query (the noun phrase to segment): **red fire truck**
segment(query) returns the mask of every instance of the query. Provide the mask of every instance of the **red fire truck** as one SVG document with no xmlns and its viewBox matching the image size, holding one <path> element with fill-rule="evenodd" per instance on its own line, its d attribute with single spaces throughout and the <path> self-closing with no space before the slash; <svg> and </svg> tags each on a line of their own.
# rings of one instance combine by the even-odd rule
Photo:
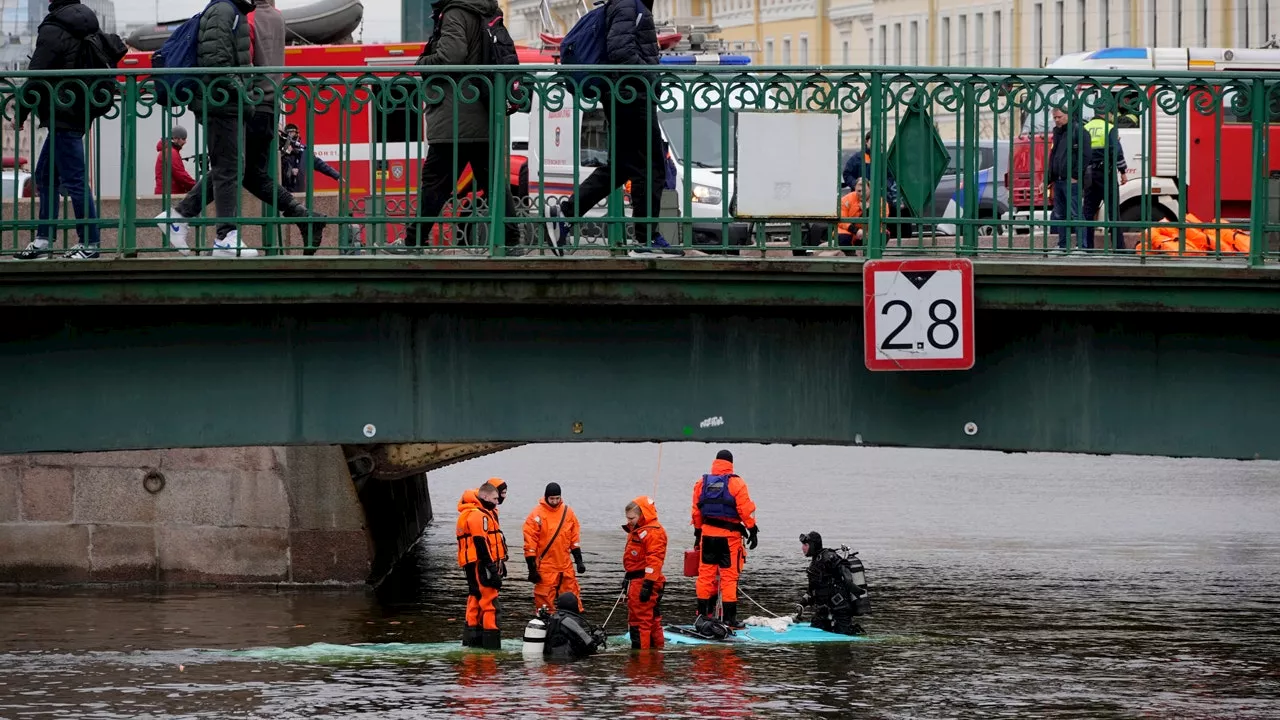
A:
<svg viewBox="0 0 1280 720">
<path fill-rule="evenodd" d="M 1253 128 L 1248 117 L 1238 117 L 1232 112 L 1230 96 L 1219 100 L 1207 97 L 1207 91 L 1221 92 L 1216 88 L 1206 88 L 1204 103 L 1214 111 L 1205 113 L 1196 109 L 1196 92 L 1176 114 L 1168 114 L 1156 102 L 1137 119 L 1136 127 L 1118 128 L 1129 171 L 1128 182 L 1120 187 L 1119 221 L 1142 221 L 1143 198 L 1150 198 L 1150 220 L 1181 219 L 1188 211 L 1203 219 L 1241 220 L 1249 218 L 1253 185 Z M 1112 48 L 1064 56 L 1047 66 L 1071 74 L 1086 74 L 1092 70 L 1121 70 L 1149 74 L 1170 70 L 1231 73 L 1280 71 L 1280 50 L 1254 49 L 1144 48 Z M 1011 171 L 1008 179 L 1016 213 L 1043 212 L 1047 205 L 1043 191 L 1051 138 L 1052 121 L 1047 112 L 1028 119 L 1014 145 Z M 1280 126 L 1272 115 L 1267 145 L 1274 148 L 1280 140 Z M 1265 160 L 1268 173 L 1280 170 L 1280 153 L 1271 152 Z M 1179 144 L 1180 131 L 1185 130 L 1185 147 Z M 1092 112 L 1085 110 L 1086 122 Z"/>
</svg>

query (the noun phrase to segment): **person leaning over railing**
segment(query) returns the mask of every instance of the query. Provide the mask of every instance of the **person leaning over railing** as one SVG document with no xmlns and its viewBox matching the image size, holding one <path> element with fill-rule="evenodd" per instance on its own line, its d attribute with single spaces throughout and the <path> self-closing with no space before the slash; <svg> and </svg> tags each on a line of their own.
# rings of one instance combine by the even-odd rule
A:
<svg viewBox="0 0 1280 720">
<path fill-rule="evenodd" d="M 60 196 L 69 197 L 76 218 L 82 221 L 95 221 L 98 216 L 92 192 L 87 181 L 84 136 L 90 125 L 90 105 L 85 83 L 67 72 L 55 85 L 44 79 L 30 79 L 22 88 L 24 97 L 18 104 L 15 131 L 23 125 L 32 112 L 49 132 L 38 157 L 34 179 L 39 197 L 39 224 L 32 242 L 14 256 L 20 260 L 41 259 L 51 256 L 50 241 L 55 231 L 51 223 L 56 219 Z M 40 25 L 29 69 L 35 71 L 74 70 L 77 66 L 83 38 L 99 30 L 99 21 L 93 11 L 76 0 L 52 0 L 49 13 Z M 96 222 L 83 222 L 76 227 L 80 243 L 63 256 L 68 259 L 93 259 L 99 256 L 100 232 Z"/>
</svg>

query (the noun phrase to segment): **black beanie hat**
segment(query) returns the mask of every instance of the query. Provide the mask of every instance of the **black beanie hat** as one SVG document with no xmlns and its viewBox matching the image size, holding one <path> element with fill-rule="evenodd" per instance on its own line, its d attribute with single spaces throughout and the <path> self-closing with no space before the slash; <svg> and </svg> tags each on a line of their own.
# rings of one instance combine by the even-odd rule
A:
<svg viewBox="0 0 1280 720">
<path fill-rule="evenodd" d="M 555 496 L 561 496 L 561 489 L 558 483 L 552 482 L 546 486 L 544 493 L 544 499 Z"/>
<path fill-rule="evenodd" d="M 722 449 L 717 453 L 716 458 L 718 460 L 722 460 L 730 462 L 733 462 L 733 456 L 731 452 L 726 449 Z"/>
<path fill-rule="evenodd" d="M 564 592 L 557 597 L 556 602 L 556 606 L 558 610 L 578 613 L 579 607 L 578 598 L 573 592 Z"/>
</svg>

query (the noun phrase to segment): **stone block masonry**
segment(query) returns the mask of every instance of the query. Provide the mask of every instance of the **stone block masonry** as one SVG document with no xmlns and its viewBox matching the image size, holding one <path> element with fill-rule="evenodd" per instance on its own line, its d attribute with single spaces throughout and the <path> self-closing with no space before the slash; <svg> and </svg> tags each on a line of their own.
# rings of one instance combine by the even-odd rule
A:
<svg viewBox="0 0 1280 720">
<path fill-rule="evenodd" d="M 0 583 L 41 584 L 88 583 L 238 584 L 245 583 L 362 584 L 368 580 L 374 553 L 361 504 L 339 447 L 324 446 L 296 448 L 264 447 L 11 456 L 0 457 Z"/>
</svg>

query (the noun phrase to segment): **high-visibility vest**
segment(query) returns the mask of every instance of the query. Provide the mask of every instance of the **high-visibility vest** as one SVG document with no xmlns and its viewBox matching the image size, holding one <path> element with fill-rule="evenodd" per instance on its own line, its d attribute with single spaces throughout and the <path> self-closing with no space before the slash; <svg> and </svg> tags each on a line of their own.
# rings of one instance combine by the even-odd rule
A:
<svg viewBox="0 0 1280 720">
<path fill-rule="evenodd" d="M 1100 150 L 1106 147 L 1111 127 L 1109 123 L 1101 118 L 1095 117 L 1085 124 L 1085 128 L 1090 137 L 1090 148 L 1096 150 Z"/>
</svg>

